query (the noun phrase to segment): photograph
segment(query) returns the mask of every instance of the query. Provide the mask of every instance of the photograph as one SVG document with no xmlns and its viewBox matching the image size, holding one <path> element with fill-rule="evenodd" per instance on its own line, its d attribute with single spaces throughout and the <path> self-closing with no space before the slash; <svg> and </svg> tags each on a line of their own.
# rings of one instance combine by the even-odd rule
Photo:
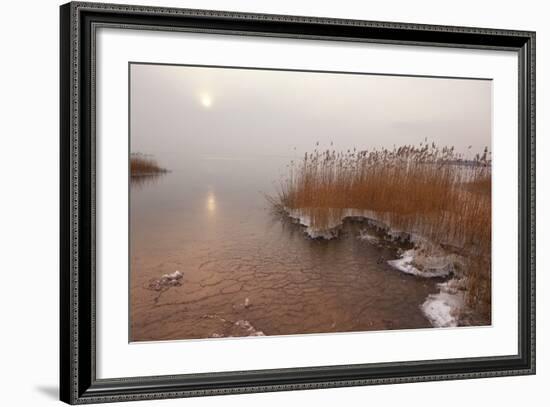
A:
<svg viewBox="0 0 550 407">
<path fill-rule="evenodd" d="M 486 78 L 418 76 L 222 66 L 180 65 L 129 61 L 129 177 L 129 342 L 340 333 L 395 330 L 455 328 L 492 325 L 491 229 L 493 80 Z"/>
</svg>

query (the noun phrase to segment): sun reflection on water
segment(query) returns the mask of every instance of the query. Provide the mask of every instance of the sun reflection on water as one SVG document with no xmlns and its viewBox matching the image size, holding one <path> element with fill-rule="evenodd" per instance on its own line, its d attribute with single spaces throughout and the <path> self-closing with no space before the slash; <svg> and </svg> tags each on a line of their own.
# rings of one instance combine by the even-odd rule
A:
<svg viewBox="0 0 550 407">
<path fill-rule="evenodd" d="M 216 210 L 216 198 L 213 192 L 212 191 L 208 193 L 206 203 L 206 207 L 209 213 L 213 214 Z"/>
</svg>

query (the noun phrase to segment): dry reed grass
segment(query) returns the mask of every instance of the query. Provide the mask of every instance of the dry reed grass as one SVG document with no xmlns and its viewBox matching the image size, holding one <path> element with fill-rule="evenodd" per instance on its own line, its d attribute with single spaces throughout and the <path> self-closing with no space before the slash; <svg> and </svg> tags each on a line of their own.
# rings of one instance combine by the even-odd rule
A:
<svg viewBox="0 0 550 407">
<path fill-rule="evenodd" d="M 159 166 L 155 159 L 150 156 L 144 154 L 138 153 L 132 153 L 130 157 L 130 171 L 131 177 L 135 177 L 152 175 L 156 175 L 167 172 L 167 170 Z"/>
<path fill-rule="evenodd" d="M 490 315 L 491 279 L 491 158 L 487 148 L 471 160 L 466 160 L 451 147 L 440 147 L 426 141 L 418 146 L 402 146 L 398 148 L 367 151 L 349 150 L 342 152 L 328 149 L 321 151 L 318 146 L 311 154 L 306 153 L 301 161 L 290 163 L 288 177 L 282 181 L 277 202 L 281 207 L 300 211 L 309 217 L 312 226 L 321 229 L 329 225 L 348 208 L 371 211 L 391 228 L 418 234 L 434 243 L 455 248 L 467 259 L 463 271 L 467 279 L 467 297 L 469 306 L 486 315 Z"/>
</svg>

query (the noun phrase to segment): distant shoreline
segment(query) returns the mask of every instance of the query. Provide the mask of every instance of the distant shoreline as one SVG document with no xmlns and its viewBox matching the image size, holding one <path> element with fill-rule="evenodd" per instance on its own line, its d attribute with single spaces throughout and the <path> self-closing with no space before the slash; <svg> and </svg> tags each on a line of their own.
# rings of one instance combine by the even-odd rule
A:
<svg viewBox="0 0 550 407">
<path fill-rule="evenodd" d="M 158 175 L 163 174 L 168 172 L 168 170 L 160 166 L 155 159 L 151 156 L 140 153 L 131 153 L 130 160 L 130 177 L 142 177 Z"/>
<path fill-rule="evenodd" d="M 161 169 L 157 171 L 143 172 L 131 172 L 130 176 L 133 178 L 141 177 L 145 177 L 161 175 L 162 174 L 168 173 L 171 172 L 165 169 Z"/>
</svg>

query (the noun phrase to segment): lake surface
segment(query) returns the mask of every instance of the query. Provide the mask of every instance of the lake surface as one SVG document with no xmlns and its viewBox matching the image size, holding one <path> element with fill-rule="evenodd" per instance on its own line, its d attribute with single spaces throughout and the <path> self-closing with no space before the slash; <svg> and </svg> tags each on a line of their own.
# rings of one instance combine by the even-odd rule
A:
<svg viewBox="0 0 550 407">
<path fill-rule="evenodd" d="M 395 248 L 375 246 L 358 238 L 362 224 L 346 223 L 342 236 L 337 240 L 323 241 L 307 239 L 300 226 L 285 221 L 272 212 L 264 194 L 273 194 L 288 157 L 263 157 L 255 159 L 225 159 L 221 156 L 202 159 L 186 160 L 168 173 L 154 178 L 144 178 L 131 183 L 130 228 L 130 341 L 143 341 L 257 335 L 277 335 L 419 328 L 431 326 L 419 308 L 427 296 L 439 292 L 434 279 L 424 279 L 402 273 L 389 266 L 386 261 L 398 257 Z M 163 290 L 153 289 L 163 276 L 177 271 L 183 272 L 183 277 Z"/>
</svg>

